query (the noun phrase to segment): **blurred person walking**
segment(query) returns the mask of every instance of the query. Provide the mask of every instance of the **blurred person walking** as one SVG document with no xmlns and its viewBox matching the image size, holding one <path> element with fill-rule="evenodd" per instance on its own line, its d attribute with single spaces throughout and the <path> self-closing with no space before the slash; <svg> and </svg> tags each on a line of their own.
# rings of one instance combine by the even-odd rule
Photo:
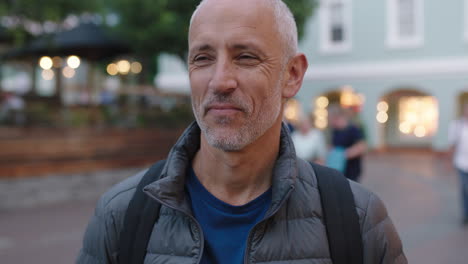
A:
<svg viewBox="0 0 468 264">
<path fill-rule="evenodd" d="M 344 175 L 349 179 L 358 182 L 362 171 L 362 158 L 367 150 L 367 145 L 364 139 L 362 129 L 358 126 L 352 123 L 346 109 L 336 105 L 332 105 L 329 110 L 329 116 L 331 128 L 331 149 L 326 162 L 333 167 L 342 167 Z M 342 166 L 334 164 L 343 162 Z"/>
<path fill-rule="evenodd" d="M 453 163 L 459 175 L 461 190 L 463 217 L 462 221 L 463 225 L 468 225 L 468 101 L 462 105 L 462 115 L 460 119 L 454 120 L 450 126 L 449 131 L 449 141 L 451 145 L 451 152 L 453 156 Z"/>
<path fill-rule="evenodd" d="M 314 162 L 320 164 L 324 164 L 327 152 L 325 138 L 322 132 L 314 126 L 313 117 L 310 117 L 310 119 L 306 118 L 302 118 L 299 122 L 298 129 L 293 132 L 291 136 L 295 147 L 296 153 L 298 157 L 307 161 Z"/>
<path fill-rule="evenodd" d="M 4 94 L 4 98 L 1 105 L 0 112 L 0 122 L 6 122 L 10 123 L 14 125 L 24 125 L 25 121 L 24 111 L 25 107 L 25 103 L 22 97 L 12 92 L 8 92 Z"/>
</svg>

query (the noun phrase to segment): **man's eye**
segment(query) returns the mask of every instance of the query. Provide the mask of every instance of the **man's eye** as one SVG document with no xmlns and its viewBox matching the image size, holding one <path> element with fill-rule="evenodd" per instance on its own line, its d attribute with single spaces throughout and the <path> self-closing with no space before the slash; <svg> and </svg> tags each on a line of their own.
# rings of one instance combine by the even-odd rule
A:
<svg viewBox="0 0 468 264">
<path fill-rule="evenodd" d="M 239 65 L 252 66 L 257 65 L 259 62 L 259 58 L 253 55 L 247 54 L 241 54 L 236 58 L 237 62 Z"/>
<path fill-rule="evenodd" d="M 193 64 L 197 66 L 204 66 L 209 64 L 212 60 L 213 59 L 209 56 L 203 55 L 198 55 L 193 58 L 192 63 Z"/>
<path fill-rule="evenodd" d="M 199 61 L 203 61 L 208 60 L 208 57 L 206 56 L 198 56 L 194 58 L 194 61 L 197 61 L 195 62 Z"/>
<path fill-rule="evenodd" d="M 243 60 L 255 60 L 258 59 L 254 56 L 250 55 L 241 55 L 237 58 Z"/>
<path fill-rule="evenodd" d="M 202 67 L 210 64 L 211 59 L 212 58 L 206 55 L 197 55 L 196 57 L 195 55 L 191 61 L 191 64 L 197 67 Z"/>
</svg>

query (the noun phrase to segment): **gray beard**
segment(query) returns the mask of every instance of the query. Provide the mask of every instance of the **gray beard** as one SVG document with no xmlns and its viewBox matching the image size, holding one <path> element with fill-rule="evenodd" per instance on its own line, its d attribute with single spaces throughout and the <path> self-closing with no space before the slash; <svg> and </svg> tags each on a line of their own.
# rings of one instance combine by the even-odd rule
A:
<svg viewBox="0 0 468 264">
<path fill-rule="evenodd" d="M 276 121 L 281 111 L 281 98 L 280 96 L 279 101 L 276 105 L 274 102 L 276 98 L 273 98 L 278 94 L 273 94 L 268 99 L 268 104 L 261 107 L 264 111 L 255 117 L 252 117 L 252 111 L 245 111 L 246 118 L 246 122 L 239 128 L 237 130 L 227 134 L 220 134 L 215 127 L 208 126 L 202 119 L 199 112 L 197 112 L 194 105 L 192 104 L 194 115 L 199 126 L 209 145 L 211 146 L 227 152 L 231 152 L 240 151 L 250 144 L 254 142 L 270 128 L 271 128 Z M 226 117 L 224 118 L 219 118 L 216 122 L 218 126 L 227 126 L 232 122 L 231 118 Z"/>
</svg>

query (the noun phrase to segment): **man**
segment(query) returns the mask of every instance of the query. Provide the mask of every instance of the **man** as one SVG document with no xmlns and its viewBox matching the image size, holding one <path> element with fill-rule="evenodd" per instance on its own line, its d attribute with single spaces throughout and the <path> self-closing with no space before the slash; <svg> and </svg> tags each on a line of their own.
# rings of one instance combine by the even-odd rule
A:
<svg viewBox="0 0 468 264">
<path fill-rule="evenodd" d="M 145 193 L 162 204 L 159 217 L 155 223 L 147 246 L 146 263 L 331 263 L 315 175 L 309 163 L 296 158 L 293 145 L 287 129 L 282 124 L 282 109 L 286 100 L 295 95 L 300 88 L 307 65 L 305 56 L 297 52 L 297 32 L 293 16 L 282 1 L 276 0 L 204 0 L 194 13 L 189 30 L 189 53 L 188 60 L 193 110 L 197 120 L 184 133 L 169 154 L 160 179 L 146 186 Z M 142 173 L 119 184 L 101 198 L 85 235 L 83 246 L 77 263 L 117 263 L 119 236 L 127 206 L 141 178 Z M 406 263 L 401 243 L 381 201 L 374 195 L 352 183 L 363 235 L 365 263 Z"/>
<path fill-rule="evenodd" d="M 460 119 L 453 122 L 450 127 L 449 132 L 449 140 L 452 146 L 453 159 L 454 165 L 459 175 L 461 188 L 462 206 L 462 215 L 463 213 L 462 224 L 464 225 L 468 225 L 468 103 L 465 103 L 462 107 L 462 115 Z"/>
<path fill-rule="evenodd" d="M 367 150 L 367 144 L 365 143 L 363 134 L 360 128 L 351 123 L 350 119 L 346 110 L 338 106 L 332 106 L 329 111 L 330 123 L 332 128 L 331 141 L 332 148 L 338 148 L 343 150 L 345 161 L 343 174 L 349 179 L 354 181 L 358 181 L 360 177 L 362 168 L 361 169 L 362 157 Z"/>
</svg>

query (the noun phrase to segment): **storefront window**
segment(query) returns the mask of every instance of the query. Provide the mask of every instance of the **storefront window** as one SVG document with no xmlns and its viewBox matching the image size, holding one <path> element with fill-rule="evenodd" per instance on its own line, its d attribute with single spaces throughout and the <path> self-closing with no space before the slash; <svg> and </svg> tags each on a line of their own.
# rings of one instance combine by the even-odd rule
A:
<svg viewBox="0 0 468 264">
<path fill-rule="evenodd" d="M 430 96 L 413 96 L 409 97 L 402 97 L 399 101 L 399 129 L 401 133 L 410 135 L 411 134 L 419 138 L 427 137 L 434 135 L 437 130 L 438 111 L 436 98 Z"/>
</svg>

